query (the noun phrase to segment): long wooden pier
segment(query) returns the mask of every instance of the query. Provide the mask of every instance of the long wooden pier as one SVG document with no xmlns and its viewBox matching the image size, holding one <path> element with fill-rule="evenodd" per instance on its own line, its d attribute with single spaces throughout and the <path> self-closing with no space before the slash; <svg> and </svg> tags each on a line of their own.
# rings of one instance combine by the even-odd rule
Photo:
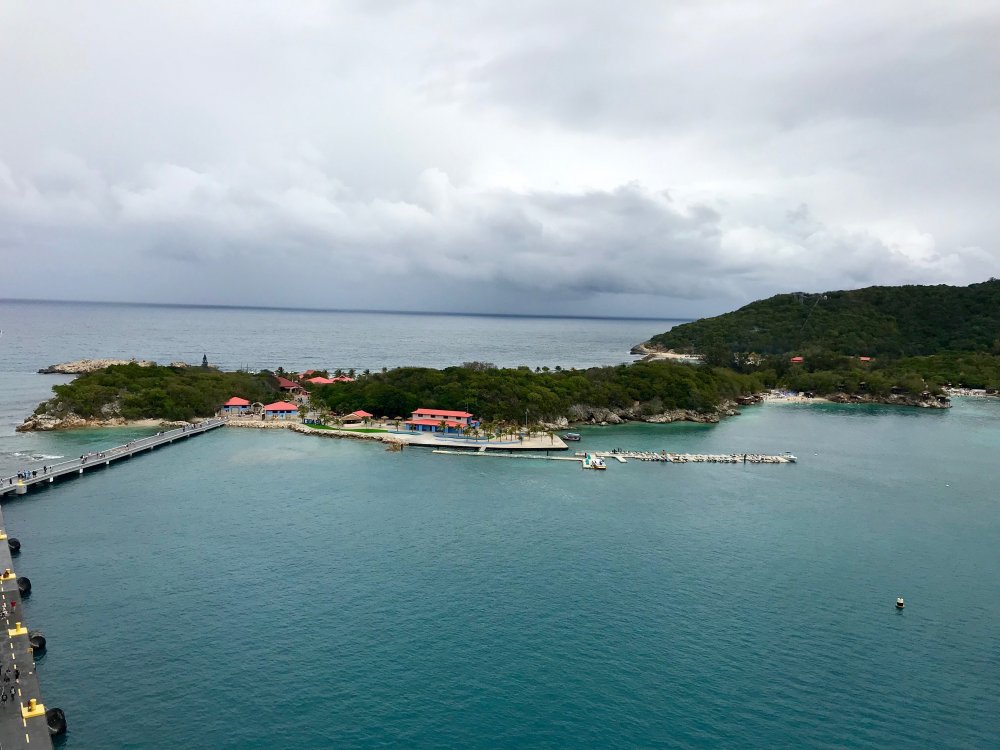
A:
<svg viewBox="0 0 1000 750">
<path fill-rule="evenodd" d="M 12 493 L 19 495 L 26 494 L 30 487 L 41 484 L 51 484 L 58 479 L 79 476 L 87 471 L 110 466 L 113 462 L 128 459 L 138 454 L 224 426 L 226 421 L 217 417 L 198 423 L 158 433 L 144 438 L 140 438 L 118 446 L 57 463 L 27 467 L 17 475 L 0 478 L 0 496 Z"/>
<path fill-rule="evenodd" d="M 0 689 L 0 747 L 4 750 L 19 748 L 42 749 L 51 750 L 52 744 L 46 708 L 42 700 L 35 664 L 31 636 L 39 643 L 37 634 L 28 632 L 24 618 L 18 580 L 14 573 L 10 547 L 2 512 L 0 512 L 0 604 Z M 62 713 L 55 709 L 54 713 Z"/>
</svg>

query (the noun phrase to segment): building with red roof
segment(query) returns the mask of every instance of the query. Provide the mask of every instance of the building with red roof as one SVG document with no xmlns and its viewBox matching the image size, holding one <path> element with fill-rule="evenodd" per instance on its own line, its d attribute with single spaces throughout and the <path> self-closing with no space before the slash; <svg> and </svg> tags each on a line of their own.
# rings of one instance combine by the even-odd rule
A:
<svg viewBox="0 0 1000 750">
<path fill-rule="evenodd" d="M 316 377 L 308 378 L 305 382 L 313 384 L 319 385 L 334 384 L 338 380 L 320 376 Z"/>
<path fill-rule="evenodd" d="M 234 396 L 222 405 L 222 412 L 229 414 L 244 414 L 249 410 L 250 404 L 248 400 L 237 397 Z"/>
<path fill-rule="evenodd" d="M 459 434 L 467 428 L 478 425 L 473 419 L 473 415 L 469 412 L 434 408 L 420 408 L 413 412 L 411 418 L 404 423 L 407 431 L 428 432 L 436 432 L 452 434 Z"/>
<path fill-rule="evenodd" d="M 264 413 L 266 418 L 271 419 L 287 419 L 298 415 L 298 405 L 288 402 L 281 401 L 269 404 L 264 406 Z"/>
<path fill-rule="evenodd" d="M 303 390 L 301 385 L 281 376 L 275 376 L 280 389 L 290 392 L 297 392 Z"/>
<path fill-rule="evenodd" d="M 795 363 L 803 363 L 805 359 L 801 356 L 795 356 L 790 358 L 790 362 Z"/>
</svg>

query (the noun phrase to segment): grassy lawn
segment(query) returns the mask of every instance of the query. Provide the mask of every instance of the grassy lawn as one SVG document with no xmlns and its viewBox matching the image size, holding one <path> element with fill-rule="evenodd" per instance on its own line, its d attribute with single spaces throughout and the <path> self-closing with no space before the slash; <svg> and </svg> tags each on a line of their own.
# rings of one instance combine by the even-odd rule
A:
<svg viewBox="0 0 1000 750">
<path fill-rule="evenodd" d="M 362 433 L 387 433 L 389 430 L 376 428 L 359 428 L 341 427 L 326 425 L 309 424 L 310 425 L 304 425 L 313 429 L 324 430 L 338 430 Z"/>
</svg>

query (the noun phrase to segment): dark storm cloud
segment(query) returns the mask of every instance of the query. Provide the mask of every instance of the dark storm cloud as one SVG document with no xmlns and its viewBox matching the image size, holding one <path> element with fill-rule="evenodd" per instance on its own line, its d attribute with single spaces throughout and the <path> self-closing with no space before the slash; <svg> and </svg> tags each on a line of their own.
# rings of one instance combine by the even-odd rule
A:
<svg viewBox="0 0 1000 750">
<path fill-rule="evenodd" d="M 110 3 L 96 24 L 93 10 L 72 4 L 6 6 L 0 13 L 0 99 L 8 104 L 0 125 L 0 264 L 43 273 L 50 296 L 269 304 L 683 315 L 708 313 L 776 292 L 904 282 L 965 283 L 996 274 L 1000 112 L 1000 58 L 994 50 L 1000 15 L 986 3 L 674 3 L 590 4 L 555 2 L 490 3 L 180 3 L 162 6 Z"/>
</svg>

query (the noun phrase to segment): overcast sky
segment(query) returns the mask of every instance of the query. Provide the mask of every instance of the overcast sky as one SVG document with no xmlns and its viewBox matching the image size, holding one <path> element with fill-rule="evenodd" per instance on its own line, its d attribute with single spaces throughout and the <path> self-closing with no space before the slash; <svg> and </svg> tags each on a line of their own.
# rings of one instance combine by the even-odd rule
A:
<svg viewBox="0 0 1000 750">
<path fill-rule="evenodd" d="M 590 2 L 578 0 L 284 2 L 103 0 L 99 2 L 4 2 L 0 7 L 0 258 L 5 297 L 428 310 L 691 317 L 716 313 L 777 292 L 848 288 L 880 283 L 969 283 L 1000 275 L 1000 8 L 994 0 L 836 0 Z"/>
</svg>

